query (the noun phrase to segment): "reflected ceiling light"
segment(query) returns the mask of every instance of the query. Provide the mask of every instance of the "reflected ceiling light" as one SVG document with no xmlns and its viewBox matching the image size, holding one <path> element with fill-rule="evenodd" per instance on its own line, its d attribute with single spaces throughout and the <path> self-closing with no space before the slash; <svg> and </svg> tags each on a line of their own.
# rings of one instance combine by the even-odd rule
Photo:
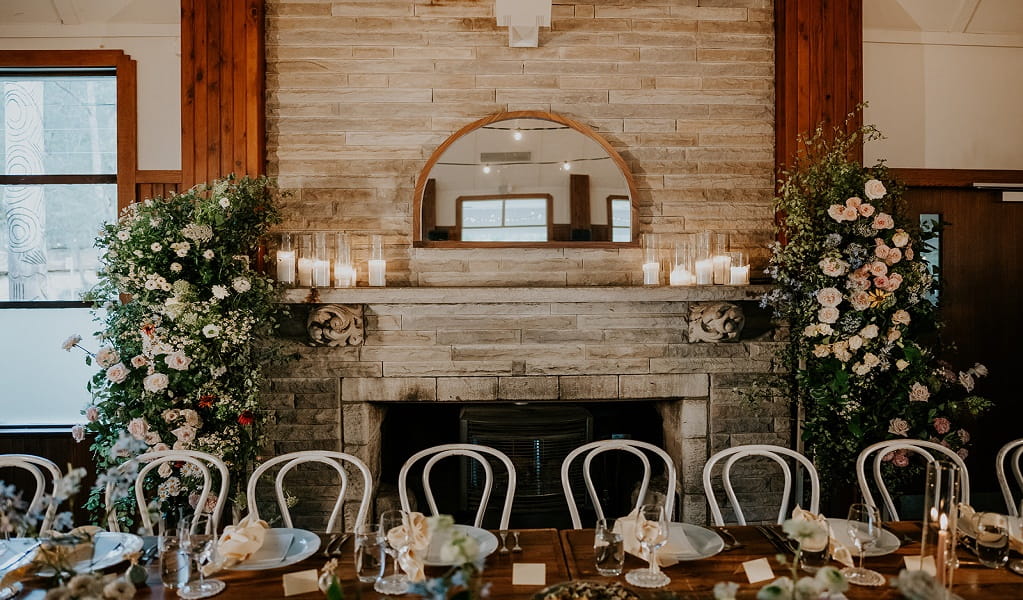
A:
<svg viewBox="0 0 1023 600">
<path fill-rule="evenodd" d="M 513 136 L 514 140 L 518 141 L 522 140 L 523 136 L 522 132 L 518 130 L 513 131 Z"/>
<path fill-rule="evenodd" d="M 568 172 L 571 168 L 571 164 L 569 161 L 565 161 L 562 165 L 561 169 Z"/>
<path fill-rule="evenodd" d="M 510 47 L 538 47 L 538 27 L 550 27 L 551 21 L 551 8 L 552 0 L 496 0 L 495 13 L 498 26 L 508 26 Z"/>
<path fill-rule="evenodd" d="M 485 174 L 489 174 L 491 171 L 491 167 L 488 165 L 484 165 L 482 168 L 483 173 Z"/>
</svg>

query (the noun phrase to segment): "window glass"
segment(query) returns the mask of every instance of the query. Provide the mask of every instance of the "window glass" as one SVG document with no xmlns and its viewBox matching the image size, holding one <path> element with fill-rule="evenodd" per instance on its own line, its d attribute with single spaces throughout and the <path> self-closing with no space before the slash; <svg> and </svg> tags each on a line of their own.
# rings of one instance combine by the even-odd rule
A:
<svg viewBox="0 0 1023 600">
<path fill-rule="evenodd" d="M 3 100 L 0 104 L 0 170 L 4 174 L 116 174 L 116 77 L 112 75 L 52 75 L 0 73 L 0 90 Z"/>
<path fill-rule="evenodd" d="M 547 198 L 495 198 L 483 200 L 461 200 L 462 219 L 461 226 L 461 240 L 466 241 L 501 242 L 510 241 L 539 242 L 548 241 Z"/>
<path fill-rule="evenodd" d="M 611 199 L 611 206 L 612 242 L 631 242 L 631 202 L 627 199 Z"/>
<path fill-rule="evenodd" d="M 537 226 L 537 225 L 546 227 L 547 219 L 546 209 L 547 203 L 546 199 L 539 198 L 537 199 L 513 199 L 505 200 L 505 226 L 525 226 L 530 225 Z"/>
<path fill-rule="evenodd" d="M 67 425 L 82 422 L 81 410 L 87 405 L 91 398 L 86 386 L 96 369 L 85 364 L 85 355 L 80 348 L 72 348 L 69 354 L 61 351 L 61 343 L 75 333 L 83 335 L 82 347 L 94 352 L 99 348 L 99 342 L 89 334 L 100 328 L 86 308 L 33 309 L 8 309 L 0 310 L 0 362 L 3 366 L 3 387 L 0 393 L 0 425 L 22 425 L 26 424 Z"/>
<path fill-rule="evenodd" d="M 502 224 L 502 209 L 503 205 L 501 200 L 489 200 L 485 201 L 464 201 L 462 204 L 462 227 L 500 227 Z"/>
<path fill-rule="evenodd" d="M 511 241 L 540 242 L 547 241 L 547 227 L 542 227 L 489 228 L 471 229 L 463 229 L 462 241 L 475 241 L 496 242 Z"/>
</svg>

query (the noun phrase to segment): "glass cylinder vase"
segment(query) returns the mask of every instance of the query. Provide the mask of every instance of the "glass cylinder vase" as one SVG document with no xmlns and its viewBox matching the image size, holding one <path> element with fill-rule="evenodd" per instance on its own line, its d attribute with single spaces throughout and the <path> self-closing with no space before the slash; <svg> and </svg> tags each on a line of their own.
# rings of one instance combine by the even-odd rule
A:
<svg viewBox="0 0 1023 600">
<path fill-rule="evenodd" d="M 643 274 L 643 281 L 644 285 L 660 285 L 660 255 L 659 240 L 657 234 L 644 234 L 644 261 L 642 266 Z"/>
<path fill-rule="evenodd" d="M 946 599 L 955 598 L 951 591 L 958 562 L 956 556 L 958 506 L 962 482 L 960 469 L 953 463 L 941 460 L 928 462 L 926 473 L 924 497 L 923 531 L 921 541 L 921 567 L 927 569 L 932 562 L 936 579 L 944 591 Z"/>
<path fill-rule="evenodd" d="M 344 232 L 339 232 L 336 237 L 334 273 L 335 286 L 341 288 L 349 288 L 356 286 L 356 270 L 352 260 L 351 248 L 348 234 Z"/>
<path fill-rule="evenodd" d="M 281 233 L 280 240 L 276 253 L 276 277 L 279 282 L 285 285 L 295 285 L 296 263 L 296 255 L 292 243 L 291 233 Z"/>
<path fill-rule="evenodd" d="M 695 282 L 698 285 L 708 285 L 714 283 L 713 276 L 713 261 L 711 255 L 711 236 L 710 232 L 705 231 L 696 234 L 694 243 L 693 256 L 694 256 Z"/>
</svg>

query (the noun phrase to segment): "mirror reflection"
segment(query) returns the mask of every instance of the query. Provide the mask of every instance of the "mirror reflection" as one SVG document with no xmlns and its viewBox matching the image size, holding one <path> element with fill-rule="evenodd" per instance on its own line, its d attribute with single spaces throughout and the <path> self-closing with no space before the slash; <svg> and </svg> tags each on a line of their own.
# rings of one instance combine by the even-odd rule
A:
<svg viewBox="0 0 1023 600">
<path fill-rule="evenodd" d="M 614 245 L 634 243 L 636 230 L 632 179 L 624 168 L 624 162 L 608 143 L 588 128 L 563 117 L 546 113 L 521 112 L 499 114 L 464 128 L 439 147 L 420 176 L 416 191 L 420 217 L 416 240 L 421 245 L 519 245 L 557 245 L 589 243 Z"/>
</svg>

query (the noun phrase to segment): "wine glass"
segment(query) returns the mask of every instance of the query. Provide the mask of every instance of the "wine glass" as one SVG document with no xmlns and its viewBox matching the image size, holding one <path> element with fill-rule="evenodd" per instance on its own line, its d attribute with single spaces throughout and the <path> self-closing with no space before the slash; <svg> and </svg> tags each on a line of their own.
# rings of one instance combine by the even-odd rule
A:
<svg viewBox="0 0 1023 600">
<path fill-rule="evenodd" d="M 217 550 L 219 542 L 213 519 L 210 514 L 202 514 L 193 522 L 188 534 L 186 550 L 191 560 L 195 565 L 195 572 L 198 576 L 198 580 L 191 580 L 179 589 L 178 596 L 187 600 L 211 597 L 223 591 L 226 585 L 223 581 L 216 579 L 206 579 L 204 569 L 211 564 L 218 562 L 219 556 Z"/>
<path fill-rule="evenodd" d="M 407 593 L 409 586 L 409 581 L 407 576 L 399 570 L 399 557 L 408 552 L 410 541 L 409 533 L 406 524 L 405 512 L 399 510 L 389 510 L 381 514 L 380 521 L 380 531 L 386 541 L 385 552 L 393 557 L 394 567 L 393 574 L 379 578 L 374 585 L 374 590 L 382 594 L 391 595 L 401 595 Z"/>
<path fill-rule="evenodd" d="M 876 507 L 865 504 L 852 504 L 849 510 L 847 524 L 847 531 L 852 542 L 859 552 L 859 566 L 842 568 L 841 572 L 849 582 L 856 585 L 871 586 L 879 586 L 885 584 L 885 578 L 878 572 L 863 568 L 863 560 L 866 549 L 876 544 L 880 540 L 882 529 L 882 521 L 880 513 Z"/>
<path fill-rule="evenodd" d="M 661 571 L 657 558 L 657 550 L 666 544 L 669 536 L 669 526 L 662 505 L 656 504 L 644 504 L 637 511 L 634 534 L 649 562 L 649 567 L 645 569 L 635 569 L 626 574 L 626 582 L 639 587 L 650 588 L 662 587 L 670 583 L 670 578 Z"/>
</svg>

